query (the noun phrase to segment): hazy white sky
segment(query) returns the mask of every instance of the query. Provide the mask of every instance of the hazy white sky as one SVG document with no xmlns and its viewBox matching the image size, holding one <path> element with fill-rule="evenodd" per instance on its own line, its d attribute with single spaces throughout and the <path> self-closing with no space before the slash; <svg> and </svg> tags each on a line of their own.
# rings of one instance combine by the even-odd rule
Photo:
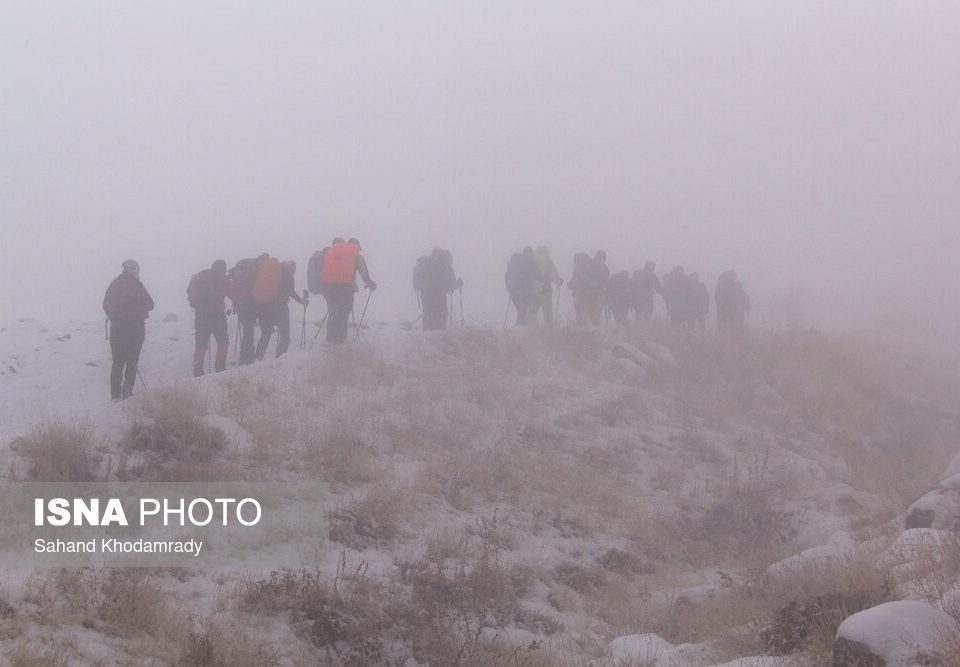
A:
<svg viewBox="0 0 960 667">
<path fill-rule="evenodd" d="M 960 284 L 953 269 L 960 244 L 960 6 L 955 2 L 802 1 L 676 2 L 459 1 L 455 2 L 3 2 L 0 14 L 0 319 L 74 317 L 99 320 L 103 290 L 128 256 L 140 260 L 143 280 L 158 301 L 157 314 L 188 311 L 183 293 L 190 275 L 219 257 L 232 261 L 264 251 L 298 260 L 300 283 L 308 255 L 335 235 L 357 235 L 381 289 L 370 306 L 376 317 L 413 319 L 418 314 L 409 279 L 415 259 L 437 245 L 449 246 L 465 280 L 468 311 L 498 321 L 505 301 L 502 276 L 509 253 L 524 245 L 549 244 L 564 276 L 574 251 L 607 248 L 612 269 L 639 267 L 649 257 L 664 271 L 676 264 L 702 272 L 711 287 L 721 269 L 737 268 L 756 303 L 795 284 L 804 288 L 819 320 L 846 325 L 908 319 L 934 332 L 956 335 Z"/>
</svg>

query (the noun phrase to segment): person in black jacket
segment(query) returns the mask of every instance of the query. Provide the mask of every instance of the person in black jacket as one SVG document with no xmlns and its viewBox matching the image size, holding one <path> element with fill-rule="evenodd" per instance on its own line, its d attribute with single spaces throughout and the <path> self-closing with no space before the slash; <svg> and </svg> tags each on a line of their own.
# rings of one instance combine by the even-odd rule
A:
<svg viewBox="0 0 960 667">
<path fill-rule="evenodd" d="M 278 333 L 278 343 L 276 353 L 278 357 L 288 352 L 291 336 L 289 300 L 293 299 L 299 304 L 305 307 L 309 304 L 309 295 L 306 289 L 300 295 L 296 292 L 295 283 L 296 264 L 292 259 L 281 263 L 282 275 L 276 301 L 267 305 L 270 326 L 264 328 L 257 346 L 256 355 L 259 360 L 264 358 L 272 333 L 272 325 L 276 325 Z"/>
<path fill-rule="evenodd" d="M 134 260 L 123 261 L 121 274 L 113 280 L 106 291 L 103 302 L 103 308 L 110 323 L 110 341 L 112 357 L 111 380 L 111 396 L 114 401 L 130 397 L 137 375 L 137 368 L 140 354 L 145 338 L 145 321 L 154 306 L 154 302 L 139 279 L 139 264 Z"/>
<path fill-rule="evenodd" d="M 446 328 L 449 316 L 447 301 L 448 295 L 463 285 L 462 279 L 457 279 L 452 264 L 452 254 L 447 250 L 440 248 L 435 248 L 426 260 L 418 263 L 420 267 L 418 285 L 422 303 L 423 313 L 423 331 L 441 330 Z"/>
<path fill-rule="evenodd" d="M 201 271 L 193 276 L 187 288 L 188 302 L 195 312 L 195 349 L 193 363 L 193 376 L 198 377 L 204 374 L 203 362 L 207 352 L 211 335 L 215 338 L 217 345 L 215 368 L 216 372 L 223 372 L 226 368 L 229 341 L 228 328 L 225 311 L 225 298 L 232 293 L 232 283 L 227 274 L 227 266 L 224 260 L 216 259 L 209 268 Z"/>
</svg>

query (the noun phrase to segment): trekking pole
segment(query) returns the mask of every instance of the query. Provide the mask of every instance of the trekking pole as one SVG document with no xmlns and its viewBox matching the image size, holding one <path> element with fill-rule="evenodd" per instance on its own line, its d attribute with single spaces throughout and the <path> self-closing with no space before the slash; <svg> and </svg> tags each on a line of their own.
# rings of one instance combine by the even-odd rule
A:
<svg viewBox="0 0 960 667">
<path fill-rule="evenodd" d="M 308 297 L 308 293 L 305 288 L 303 291 L 303 314 L 300 346 L 300 350 L 304 350 L 305 345 L 306 313 L 307 313 Z"/>
<path fill-rule="evenodd" d="M 562 290 L 559 286 L 557 289 L 557 294 L 555 306 L 554 311 L 554 323 L 557 323 L 559 320 L 559 307 Z"/>
<path fill-rule="evenodd" d="M 371 290 L 368 290 L 368 294 L 365 303 L 361 316 L 359 324 L 356 325 L 356 330 L 355 337 L 358 337 L 363 323 L 372 292 Z"/>
<path fill-rule="evenodd" d="M 313 339 L 312 340 L 310 345 L 311 349 L 316 340 L 320 334 L 323 330 L 324 323 L 326 322 L 329 310 L 324 316 L 317 326 L 318 327 Z"/>
<path fill-rule="evenodd" d="M 138 367 L 137 372 L 137 377 L 140 379 L 141 385 L 144 391 L 148 391 L 148 388 L 143 378 L 142 374 Z"/>
<path fill-rule="evenodd" d="M 461 330 L 463 329 L 464 325 L 463 297 L 462 292 L 462 284 L 457 291 L 459 291 L 460 309 L 460 318 Z"/>
<path fill-rule="evenodd" d="M 109 317 L 105 318 L 105 336 L 106 340 L 110 341 L 109 324 Z"/>
<path fill-rule="evenodd" d="M 239 316 L 237 316 L 237 322 L 234 342 L 234 346 L 233 365 L 237 365 L 237 358 L 238 352 L 240 345 L 240 335 L 241 329 L 240 325 Z"/>
<path fill-rule="evenodd" d="M 507 327 L 506 326 L 509 313 L 510 303 L 510 298 L 508 293 L 508 297 L 507 304 L 505 314 L 503 322 L 503 328 Z"/>
<path fill-rule="evenodd" d="M 453 323 L 453 296 L 451 292 L 448 296 L 448 319 L 446 323 L 445 329 L 452 329 Z"/>
</svg>

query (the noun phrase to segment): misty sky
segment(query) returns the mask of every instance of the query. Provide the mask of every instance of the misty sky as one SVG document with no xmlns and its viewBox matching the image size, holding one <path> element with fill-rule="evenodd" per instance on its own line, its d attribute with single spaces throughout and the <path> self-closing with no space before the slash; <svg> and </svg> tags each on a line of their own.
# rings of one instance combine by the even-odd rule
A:
<svg viewBox="0 0 960 667">
<path fill-rule="evenodd" d="M 418 313 L 410 282 L 414 260 L 437 244 L 449 247 L 464 281 L 468 315 L 500 321 L 505 303 L 502 272 L 512 250 L 547 242 L 565 278 L 575 251 L 606 248 L 614 271 L 655 260 L 661 273 L 677 264 L 700 271 L 712 289 L 719 271 L 736 267 L 757 304 L 794 286 L 804 289 L 817 323 L 851 326 L 912 322 L 937 335 L 960 335 L 956 314 L 960 287 L 954 267 L 960 243 L 960 6 L 955 2 L 674 2 L 466 2 L 231 2 L 2 2 L 0 10 L 0 322 L 22 317 L 100 319 L 102 293 L 127 256 L 140 260 L 144 282 L 158 302 L 156 315 L 188 312 L 184 292 L 189 276 L 220 256 L 229 262 L 264 251 L 299 261 L 298 287 L 310 253 L 337 235 L 358 236 L 380 290 L 370 304 L 373 317 L 414 319 Z"/>
</svg>

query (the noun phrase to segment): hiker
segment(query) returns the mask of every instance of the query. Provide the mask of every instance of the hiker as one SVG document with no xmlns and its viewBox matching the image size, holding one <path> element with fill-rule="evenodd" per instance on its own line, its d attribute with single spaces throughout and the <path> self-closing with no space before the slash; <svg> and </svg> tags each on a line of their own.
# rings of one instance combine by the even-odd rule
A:
<svg viewBox="0 0 960 667">
<path fill-rule="evenodd" d="M 326 299 L 328 312 L 327 319 L 327 342 L 337 344 L 346 342 L 349 325 L 349 319 L 353 309 L 354 294 L 358 289 L 355 282 L 358 272 L 368 290 L 374 291 L 378 285 L 370 277 L 366 263 L 360 252 L 361 248 L 360 243 L 355 237 L 346 242 L 335 242 L 323 254 L 319 277 L 322 284 L 321 292 Z"/>
<path fill-rule="evenodd" d="M 553 301 L 553 286 L 561 287 L 563 283 L 554 264 L 551 260 L 547 246 L 541 245 L 536 248 L 534 259 L 536 264 L 537 271 L 532 284 L 531 296 L 527 316 L 527 320 L 535 323 L 539 312 L 543 313 L 543 323 L 547 326 L 552 326 L 554 322 Z"/>
<path fill-rule="evenodd" d="M 255 258 L 242 259 L 228 272 L 233 287 L 232 302 L 238 318 L 238 325 L 240 333 L 239 350 L 239 363 L 243 365 L 252 363 L 255 359 L 254 335 L 259 313 L 257 305 L 253 298 L 253 291 L 259 271 L 260 265 L 269 258 L 269 253 L 263 253 Z"/>
<path fill-rule="evenodd" d="M 216 373 L 225 370 L 229 343 L 227 321 L 225 311 L 225 297 L 233 293 L 232 284 L 227 275 L 227 266 L 225 260 L 217 259 L 212 264 L 210 268 L 202 270 L 193 276 L 187 288 L 188 303 L 195 313 L 195 350 L 193 360 L 193 376 L 198 377 L 204 374 L 204 358 L 207 353 L 211 334 L 215 339 L 217 344 L 215 366 Z"/>
<path fill-rule="evenodd" d="M 632 308 L 635 310 L 637 321 L 650 321 L 654 308 L 654 295 L 662 292 L 662 285 L 655 273 L 655 262 L 647 261 L 643 270 L 635 270 L 631 278 Z"/>
<path fill-rule="evenodd" d="M 611 276 L 609 281 L 608 294 L 608 300 L 610 309 L 614 318 L 615 323 L 619 326 L 625 326 L 629 324 L 628 316 L 631 303 L 631 283 L 629 271 L 623 270 Z"/>
<path fill-rule="evenodd" d="M 598 273 L 593 260 L 587 253 L 579 252 L 573 258 L 574 267 L 572 276 L 567 284 L 572 293 L 576 324 L 582 326 L 592 324 L 599 327 L 601 323 L 603 296 Z"/>
<path fill-rule="evenodd" d="M 690 292 L 687 279 L 682 267 L 677 266 L 664 276 L 663 282 L 662 293 L 670 321 L 675 324 L 684 327 L 690 319 Z"/>
<path fill-rule="evenodd" d="M 111 396 L 114 401 L 124 399 L 131 395 L 138 372 L 138 361 L 145 338 L 145 322 L 155 303 L 139 279 L 139 265 L 135 260 L 129 259 L 122 263 L 122 273 L 112 281 L 106 291 L 103 301 L 103 309 L 110 323 L 109 338 L 112 356 L 111 380 Z"/>
<path fill-rule="evenodd" d="M 746 328 L 746 319 L 751 307 L 751 302 L 740 281 L 736 280 L 734 284 L 735 295 L 734 310 L 734 323 L 735 327 L 738 331 L 745 332 Z"/>
<path fill-rule="evenodd" d="M 698 274 L 695 272 L 688 275 L 688 296 L 691 309 L 692 323 L 699 331 L 706 331 L 706 321 L 710 308 L 710 295 L 708 289 L 699 278 Z"/>
<path fill-rule="evenodd" d="M 604 312 L 608 304 L 608 294 L 610 275 L 610 271 L 606 263 L 607 255 L 604 250 L 598 250 L 592 259 L 592 270 L 595 277 L 597 293 L 596 301 L 592 305 L 592 320 L 596 326 L 600 326 Z"/>
<path fill-rule="evenodd" d="M 505 279 L 506 288 L 517 312 L 516 324 L 519 326 L 527 323 L 535 279 L 538 273 L 537 265 L 532 247 L 527 246 L 521 253 L 515 253 L 508 263 Z"/>
<path fill-rule="evenodd" d="M 423 331 L 440 330 L 446 328 L 449 315 L 447 301 L 447 296 L 464 285 L 462 279 L 456 278 L 452 265 L 452 254 L 447 250 L 437 247 L 429 256 L 419 259 L 415 271 L 415 284 L 420 295 L 423 311 Z"/>
<path fill-rule="evenodd" d="M 276 354 L 277 358 L 288 351 L 290 342 L 290 318 L 289 301 L 291 297 L 305 309 L 309 302 L 309 296 L 307 290 L 303 291 L 302 295 L 297 293 L 295 287 L 295 281 L 296 263 L 292 260 L 280 262 L 280 280 L 274 300 L 260 307 L 261 319 L 261 336 L 257 344 L 256 355 L 257 359 L 263 359 L 269 344 L 274 326 L 277 328 L 278 336 Z"/>
<path fill-rule="evenodd" d="M 716 306 L 718 330 L 723 331 L 729 331 L 735 328 L 738 317 L 738 303 L 740 299 L 735 272 L 731 270 L 720 275 L 714 294 L 714 299 Z"/>
<path fill-rule="evenodd" d="M 283 278 L 283 270 L 280 260 L 275 257 L 268 257 L 260 263 L 251 296 L 256 314 L 256 320 L 260 328 L 260 336 L 256 343 L 254 353 L 256 361 L 263 360 L 272 337 L 274 328 L 281 326 L 279 322 L 279 309 L 280 291 Z M 287 325 L 289 329 L 289 315 Z"/>
</svg>

